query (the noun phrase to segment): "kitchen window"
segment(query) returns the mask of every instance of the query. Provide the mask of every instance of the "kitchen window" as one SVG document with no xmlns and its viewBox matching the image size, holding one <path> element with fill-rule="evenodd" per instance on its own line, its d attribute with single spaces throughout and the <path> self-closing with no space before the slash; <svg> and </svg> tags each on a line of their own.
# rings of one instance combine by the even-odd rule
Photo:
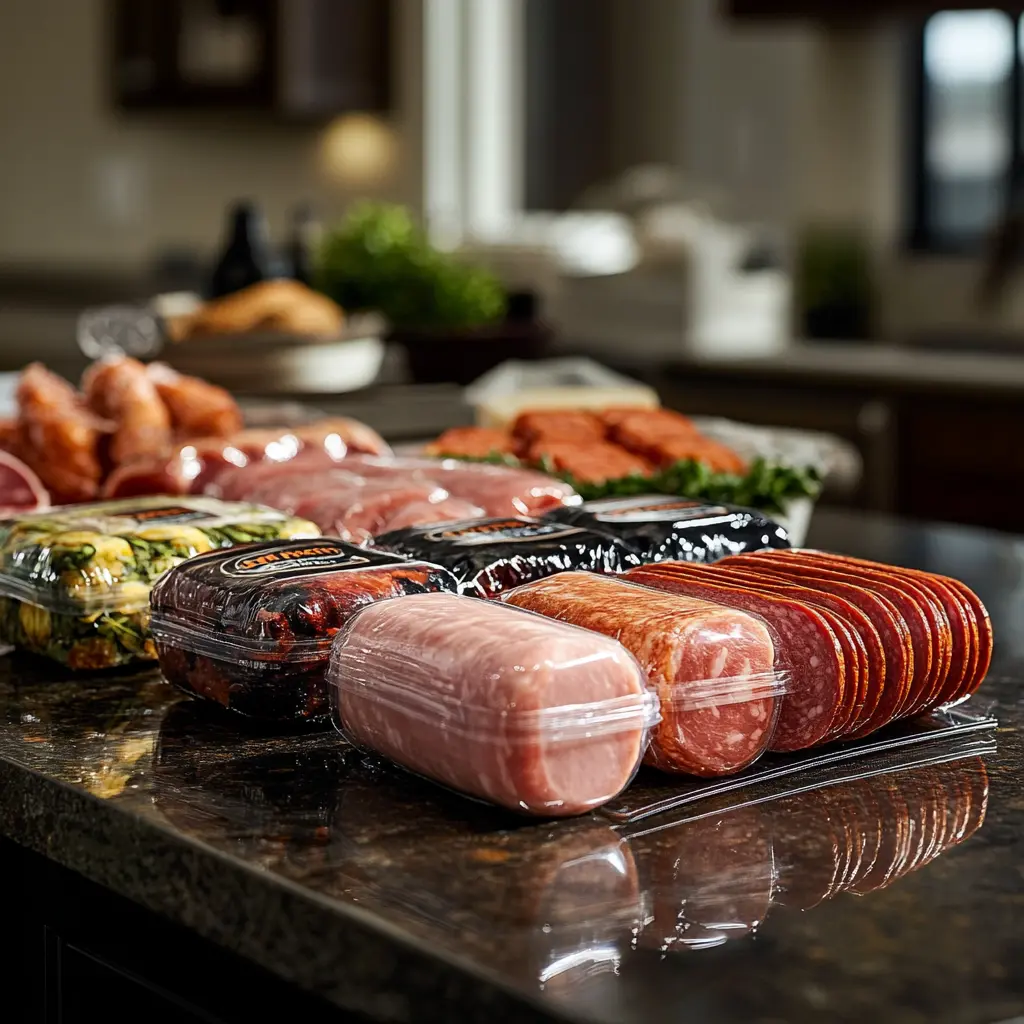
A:
<svg viewBox="0 0 1024 1024">
<path fill-rule="evenodd" d="M 949 10 L 934 14 L 923 25 L 915 40 L 915 142 L 913 158 L 913 207 L 911 241 L 913 248 L 935 251 L 969 251 L 978 247 L 1006 206 L 1008 197 L 1022 185 L 1022 60 L 1024 56 L 1024 18 L 998 9 L 984 10 Z"/>
</svg>

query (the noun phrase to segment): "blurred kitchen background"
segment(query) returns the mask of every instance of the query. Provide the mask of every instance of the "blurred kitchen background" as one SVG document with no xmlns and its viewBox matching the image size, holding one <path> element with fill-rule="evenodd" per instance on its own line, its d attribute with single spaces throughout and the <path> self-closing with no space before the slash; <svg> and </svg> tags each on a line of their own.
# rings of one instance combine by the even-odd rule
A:
<svg viewBox="0 0 1024 1024">
<path fill-rule="evenodd" d="M 207 293 L 234 204 L 247 199 L 265 215 L 272 244 L 294 264 L 316 259 L 319 238 L 364 199 L 404 205 L 425 225 L 434 246 L 496 273 L 509 293 L 505 321 L 482 330 L 409 313 L 378 366 L 332 365 L 330 394 L 316 394 L 316 405 L 360 415 L 395 437 L 426 437 L 473 414 L 460 386 L 504 358 L 586 356 L 657 389 L 665 404 L 693 413 L 835 433 L 857 446 L 864 471 L 825 500 L 928 518 L 1024 530 L 1024 307 L 1019 257 L 1024 245 L 1024 10 L 903 2 L 790 0 L 4 0 L 0 4 L 0 371 L 37 359 L 73 376 L 87 362 L 75 338 L 81 310 L 184 292 Z"/>
</svg>

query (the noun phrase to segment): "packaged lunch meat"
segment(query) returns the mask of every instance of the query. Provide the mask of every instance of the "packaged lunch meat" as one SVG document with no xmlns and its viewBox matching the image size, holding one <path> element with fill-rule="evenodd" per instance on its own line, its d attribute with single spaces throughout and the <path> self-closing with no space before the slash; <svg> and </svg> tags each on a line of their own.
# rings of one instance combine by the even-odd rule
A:
<svg viewBox="0 0 1024 1024">
<path fill-rule="evenodd" d="M 173 494 L 200 493 L 224 499 L 250 500 L 243 487 L 232 486 L 240 473 L 243 481 L 267 466 L 284 466 L 295 461 L 298 472 L 306 473 L 332 468 L 350 452 L 381 454 L 390 453 L 390 448 L 372 429 L 357 421 L 340 417 L 299 426 L 275 429 L 245 429 L 226 437 L 203 437 L 184 440 L 169 452 L 130 461 L 119 467 L 105 480 L 103 496 L 114 498 L 156 493 Z"/>
<path fill-rule="evenodd" d="M 640 763 L 650 726 L 657 720 L 657 702 L 634 658 L 615 640 L 510 607 L 446 594 L 428 594 L 370 605 L 359 612 L 335 638 L 328 675 L 337 726 L 352 743 L 454 789 L 512 810 L 543 816 L 566 816 L 590 811 L 618 794 L 631 780 Z"/>
<path fill-rule="evenodd" d="M 567 572 L 521 586 L 502 597 L 507 603 L 616 638 L 636 657 L 661 701 L 661 721 L 653 732 L 644 763 L 664 771 L 712 777 L 734 774 L 755 762 L 771 745 L 788 677 L 775 669 L 775 640 L 771 630 L 760 617 L 707 601 L 679 598 L 617 579 L 586 573 Z"/>
<path fill-rule="evenodd" d="M 640 560 L 624 545 L 610 535 L 581 527 L 520 517 L 512 518 L 470 520 L 415 527 L 386 533 L 374 539 L 375 548 L 436 563 L 449 569 L 458 581 L 460 593 L 490 599 L 521 584 L 568 570 L 584 570 L 613 574 L 640 564 Z"/>
<path fill-rule="evenodd" d="M 197 554 L 247 543 L 285 538 L 310 538 L 320 535 L 315 524 L 260 506 L 196 497 L 174 499 L 161 497 L 59 508 L 0 522 L 0 641 L 55 658 L 75 669 L 99 669 L 156 657 L 148 629 L 150 588 L 165 572 Z"/>
<path fill-rule="evenodd" d="M 161 668 L 170 683 L 246 716 L 275 721 L 327 719 L 330 705 L 324 676 L 332 638 L 357 610 L 372 602 L 405 595 L 456 590 L 455 580 L 444 568 L 359 548 L 331 537 L 250 545 L 228 552 L 213 552 L 185 563 L 167 575 L 151 593 L 152 630 Z"/>
<path fill-rule="evenodd" d="M 790 547 L 785 529 L 757 511 L 664 495 L 648 495 L 588 501 L 578 506 L 562 506 L 546 514 L 545 519 L 582 526 L 614 535 L 646 563 L 670 560 L 709 563 L 724 557 L 745 552 Z"/>
<path fill-rule="evenodd" d="M 481 507 L 488 516 L 537 516 L 561 505 L 578 503 L 580 499 L 572 487 L 563 481 L 532 469 L 460 461 L 455 459 L 390 458 L 356 455 L 344 459 L 343 467 L 367 478 L 383 476 L 408 482 L 410 476 L 430 479 L 444 488 L 452 497 L 462 499 Z"/>
</svg>

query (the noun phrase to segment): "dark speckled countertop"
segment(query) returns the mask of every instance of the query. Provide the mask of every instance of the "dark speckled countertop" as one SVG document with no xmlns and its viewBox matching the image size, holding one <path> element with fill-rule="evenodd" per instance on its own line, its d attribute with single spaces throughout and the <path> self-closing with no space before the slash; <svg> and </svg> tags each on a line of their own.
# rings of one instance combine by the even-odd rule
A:
<svg viewBox="0 0 1024 1024">
<path fill-rule="evenodd" d="M 995 701 L 1000 722 L 996 753 L 912 768 L 722 813 L 705 808 L 685 822 L 671 816 L 623 829 L 597 816 L 554 824 L 521 822 L 368 764 L 330 733 L 255 735 L 177 695 L 152 674 L 67 680 L 20 658 L 0 658 L 0 828 L 6 835 L 332 1001 L 381 1021 L 807 1021 L 999 1022 L 1024 1015 L 1024 764 L 1020 734 L 1024 672 L 1024 541 L 952 528 L 926 528 L 822 511 L 811 534 L 813 544 L 958 575 L 980 593 L 992 611 L 998 643 L 996 664 L 983 694 Z"/>
</svg>

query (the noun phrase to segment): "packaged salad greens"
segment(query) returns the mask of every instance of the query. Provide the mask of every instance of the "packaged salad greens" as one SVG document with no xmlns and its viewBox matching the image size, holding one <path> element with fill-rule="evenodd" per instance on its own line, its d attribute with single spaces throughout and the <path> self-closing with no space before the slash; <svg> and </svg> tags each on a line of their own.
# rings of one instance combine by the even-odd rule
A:
<svg viewBox="0 0 1024 1024">
<path fill-rule="evenodd" d="M 149 599 L 151 587 L 165 572 L 196 554 L 241 544 L 280 539 L 317 537 L 320 531 L 314 524 L 264 507 L 200 497 L 179 498 L 155 497 L 70 506 L 0 521 L 0 642 L 51 657 L 75 669 L 102 669 L 140 660 L 155 660 L 156 653 L 149 631 Z"/>
</svg>

